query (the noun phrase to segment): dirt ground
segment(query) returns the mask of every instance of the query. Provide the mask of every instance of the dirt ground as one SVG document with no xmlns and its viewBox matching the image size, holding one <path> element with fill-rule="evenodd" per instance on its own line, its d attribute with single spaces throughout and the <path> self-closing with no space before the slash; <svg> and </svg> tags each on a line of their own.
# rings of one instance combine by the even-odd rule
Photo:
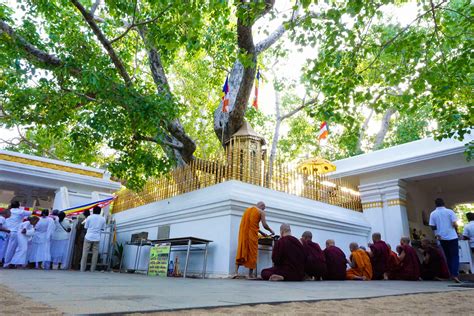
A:
<svg viewBox="0 0 474 316">
<path fill-rule="evenodd" d="M 6 287 L 0 284 L 0 315 L 60 315 L 64 314 L 59 311 L 44 304 L 38 303 L 32 300 L 20 295 Z M 38 297 L 40 297 L 42 293 L 38 293 Z"/>
<path fill-rule="evenodd" d="M 474 315 L 474 290 L 466 290 L 440 293 L 393 296 L 369 299 L 352 299 L 335 301 L 305 302 L 299 302 L 270 305 L 266 304 L 207 309 L 197 309 L 172 312 L 161 312 L 131 315 L 296 315 L 331 315 L 335 314 L 342 315 L 356 314 L 363 315 L 399 314 L 410 315 Z M 4 286 L 0 285 L 0 315 L 63 315 L 60 311 L 41 303 L 36 302 L 18 294 Z"/>
<path fill-rule="evenodd" d="M 202 309 L 186 310 L 174 312 L 161 312 L 146 315 L 335 315 L 380 315 L 384 314 L 423 315 L 474 315 L 474 290 L 461 291 L 427 294 L 421 294 L 397 296 L 392 296 L 369 299 L 353 299 L 333 301 L 307 302 L 299 302 L 269 305 L 270 304 L 263 304 L 251 306 L 247 305 L 235 307 L 208 309 Z"/>
</svg>

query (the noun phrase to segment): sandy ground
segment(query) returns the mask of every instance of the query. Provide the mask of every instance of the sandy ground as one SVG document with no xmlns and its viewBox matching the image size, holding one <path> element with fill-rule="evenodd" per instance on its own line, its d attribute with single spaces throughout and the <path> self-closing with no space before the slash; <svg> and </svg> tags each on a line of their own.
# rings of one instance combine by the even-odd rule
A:
<svg viewBox="0 0 474 316">
<path fill-rule="evenodd" d="M 438 293 L 396 296 L 368 299 L 354 299 L 334 301 L 306 302 L 299 302 L 269 305 L 263 304 L 250 306 L 246 305 L 234 307 L 186 310 L 173 312 L 162 312 L 142 314 L 130 314 L 134 315 L 251 315 L 331 315 L 335 314 L 342 315 L 356 314 L 363 315 L 386 314 L 425 315 L 474 315 L 474 290 Z M 0 315 L 62 315 L 61 312 L 44 304 L 38 303 L 18 294 L 4 286 L 0 285 Z M 42 293 L 38 293 L 39 298 Z"/>
<path fill-rule="evenodd" d="M 288 303 L 271 305 L 265 304 L 255 305 L 251 306 L 247 305 L 235 307 L 208 309 L 202 309 L 186 310 L 174 312 L 166 312 L 147 314 L 145 315 L 296 315 L 355 315 L 353 314 L 364 315 L 400 314 L 407 315 L 474 315 L 474 290 L 461 291 L 427 294 L 421 294 L 397 296 L 391 296 L 379 298 L 367 299 L 352 299 L 335 301 L 303 302 Z"/>
<path fill-rule="evenodd" d="M 0 315 L 60 315 L 64 314 L 59 311 L 44 304 L 38 303 L 32 300 L 20 295 L 6 287 L 0 284 Z M 38 297 L 40 297 L 42 293 L 37 293 Z"/>
</svg>

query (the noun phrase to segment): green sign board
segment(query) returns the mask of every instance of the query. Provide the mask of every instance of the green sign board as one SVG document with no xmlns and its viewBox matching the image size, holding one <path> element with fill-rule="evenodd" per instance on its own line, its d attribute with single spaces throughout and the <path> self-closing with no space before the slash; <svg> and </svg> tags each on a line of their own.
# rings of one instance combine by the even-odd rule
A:
<svg viewBox="0 0 474 316">
<path fill-rule="evenodd" d="M 169 259 L 170 251 L 170 244 L 159 244 L 151 248 L 150 252 L 150 256 L 148 270 L 148 275 L 153 276 L 158 276 L 165 277 L 167 276 Z"/>
</svg>

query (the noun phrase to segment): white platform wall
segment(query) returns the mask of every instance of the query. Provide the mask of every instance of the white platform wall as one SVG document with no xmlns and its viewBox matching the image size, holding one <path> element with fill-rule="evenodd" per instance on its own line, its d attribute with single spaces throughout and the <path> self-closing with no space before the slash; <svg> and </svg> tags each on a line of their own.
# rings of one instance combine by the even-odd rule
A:
<svg viewBox="0 0 474 316">
<path fill-rule="evenodd" d="M 215 277 L 224 277 L 233 273 L 240 220 L 245 209 L 261 200 L 266 203 L 267 222 L 277 234 L 281 223 L 289 223 L 292 227 L 293 234 L 299 237 L 305 229 L 312 231 L 314 240 L 324 247 L 325 239 L 335 239 L 336 243 L 348 254 L 348 243 L 355 241 L 365 245 L 368 241 L 370 228 L 363 214 L 338 207 L 235 181 L 229 181 L 224 183 L 188 193 L 169 199 L 134 208 L 114 215 L 117 225 L 117 239 L 119 243 L 124 243 L 130 240 L 132 234 L 144 231 L 149 232 L 149 239 L 157 239 L 158 226 L 165 225 L 170 225 L 170 238 L 190 236 L 213 240 L 210 245 L 207 268 L 208 276 Z M 203 257 L 199 253 L 191 254 L 189 272 L 198 274 L 201 270 Z M 270 252 L 261 251 L 259 257 L 258 270 L 271 266 Z M 179 253 L 181 268 L 184 268 L 184 253 Z M 171 254 L 173 259 L 179 254 Z"/>
</svg>

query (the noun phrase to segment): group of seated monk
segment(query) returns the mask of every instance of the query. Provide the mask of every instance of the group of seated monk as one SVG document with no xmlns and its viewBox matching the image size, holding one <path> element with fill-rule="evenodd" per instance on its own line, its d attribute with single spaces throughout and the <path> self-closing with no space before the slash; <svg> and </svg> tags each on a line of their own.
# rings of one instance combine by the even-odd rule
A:
<svg viewBox="0 0 474 316">
<path fill-rule="evenodd" d="M 311 232 L 306 231 L 299 240 L 291 234 L 290 224 L 282 224 L 280 230 L 280 239 L 275 242 L 272 254 L 273 267 L 261 270 L 261 276 L 264 280 L 279 281 L 326 280 L 414 280 L 440 280 L 449 278 L 448 267 L 443 253 L 436 243 L 426 239 L 422 241 L 422 247 L 420 251 L 421 261 L 416 250 L 410 246 L 410 238 L 402 237 L 396 253 L 391 250 L 390 246 L 383 241 L 380 233 L 373 233 L 372 238 L 373 243 L 369 244 L 369 251 L 354 242 L 349 245 L 351 254 L 348 260 L 343 251 L 335 245 L 334 240 L 326 240 L 326 249 L 322 250 L 318 244 L 313 242 Z"/>
</svg>

